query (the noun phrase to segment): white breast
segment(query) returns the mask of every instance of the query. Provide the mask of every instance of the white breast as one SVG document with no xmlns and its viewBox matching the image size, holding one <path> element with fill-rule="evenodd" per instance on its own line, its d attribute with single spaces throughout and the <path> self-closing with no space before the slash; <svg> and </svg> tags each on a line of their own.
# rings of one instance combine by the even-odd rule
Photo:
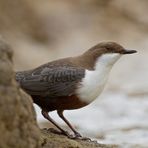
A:
<svg viewBox="0 0 148 148">
<path fill-rule="evenodd" d="M 109 74 L 110 71 L 114 63 L 120 58 L 120 54 L 117 54 L 114 53 L 110 54 L 106 54 L 102 56 L 99 58 L 98 59 L 95 66 L 95 70 L 94 71 L 86 70 L 85 73 L 85 79 L 84 77 L 81 83 L 81 86 L 77 89 L 77 93 L 81 100 L 87 103 L 90 103 L 98 97 L 101 93 L 104 88 L 105 84 L 107 81 Z"/>
</svg>

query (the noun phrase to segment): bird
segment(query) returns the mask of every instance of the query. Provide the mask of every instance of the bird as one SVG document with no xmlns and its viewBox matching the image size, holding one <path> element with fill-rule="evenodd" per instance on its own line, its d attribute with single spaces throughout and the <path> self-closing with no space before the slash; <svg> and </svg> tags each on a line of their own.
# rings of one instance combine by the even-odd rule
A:
<svg viewBox="0 0 148 148">
<path fill-rule="evenodd" d="M 101 42 L 77 56 L 70 57 L 66 58 L 63 58 L 49 62 L 40 66 L 30 70 L 20 71 L 16 72 L 15 77 L 16 80 L 19 84 L 22 89 L 32 97 L 34 103 L 38 105 L 41 109 L 41 112 L 44 118 L 46 119 L 56 126 L 60 131 L 63 134 L 70 137 L 70 134 L 55 122 L 48 114 L 53 111 L 57 111 L 57 113 L 62 120 L 66 123 L 73 132 L 73 137 L 78 138 L 84 137 L 73 127 L 69 121 L 65 118 L 64 113 L 65 110 L 72 110 L 81 108 L 86 106 L 90 104 L 101 94 L 108 79 L 111 70 L 113 66 L 120 57 L 127 54 L 132 54 L 138 52 L 135 50 L 130 50 L 123 47 L 119 44 L 115 42 Z"/>
</svg>

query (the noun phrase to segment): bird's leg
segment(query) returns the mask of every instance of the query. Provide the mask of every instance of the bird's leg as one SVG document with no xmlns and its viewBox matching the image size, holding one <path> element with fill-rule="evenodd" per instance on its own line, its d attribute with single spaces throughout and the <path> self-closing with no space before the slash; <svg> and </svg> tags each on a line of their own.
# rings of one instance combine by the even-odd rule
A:
<svg viewBox="0 0 148 148">
<path fill-rule="evenodd" d="M 64 116 L 63 114 L 63 110 L 58 110 L 57 112 L 59 116 L 60 117 L 61 117 L 70 128 L 74 133 L 75 135 L 75 137 L 71 137 L 69 138 L 75 139 L 79 139 L 89 141 L 91 141 L 91 139 L 86 137 L 82 137 L 80 133 L 77 132 L 69 122 Z"/>
<path fill-rule="evenodd" d="M 47 111 L 43 110 L 42 109 L 42 114 L 44 117 L 45 118 L 53 124 L 65 135 L 69 137 L 71 136 L 68 132 L 63 129 L 50 117 Z"/>
<path fill-rule="evenodd" d="M 65 118 L 63 114 L 63 110 L 58 110 L 57 112 L 60 118 L 61 117 L 69 127 L 74 133 L 76 138 L 81 137 L 82 137 L 81 134 L 76 131 L 66 118 Z"/>
</svg>

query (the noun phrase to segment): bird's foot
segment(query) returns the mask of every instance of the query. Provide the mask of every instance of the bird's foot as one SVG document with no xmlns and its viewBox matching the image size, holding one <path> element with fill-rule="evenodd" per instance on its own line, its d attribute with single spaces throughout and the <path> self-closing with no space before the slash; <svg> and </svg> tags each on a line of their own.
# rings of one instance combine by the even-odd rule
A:
<svg viewBox="0 0 148 148">
<path fill-rule="evenodd" d="M 59 134 L 68 135 L 68 132 L 63 130 L 64 131 L 59 131 L 59 130 L 52 128 L 50 128 L 47 130 L 55 134 Z"/>
<path fill-rule="evenodd" d="M 97 141 L 95 140 L 89 139 L 91 138 L 81 136 L 78 132 L 76 135 L 75 133 L 75 137 L 74 135 L 73 139 L 87 141 L 88 142 L 92 142 L 97 143 Z"/>
<path fill-rule="evenodd" d="M 63 131 L 59 131 L 53 128 L 49 128 L 48 131 L 52 132 L 52 133 L 60 135 L 60 134 L 63 135 L 67 136 L 67 137 L 72 139 L 74 136 L 70 134 L 68 134 L 70 133 L 64 130 Z"/>
<path fill-rule="evenodd" d="M 47 130 L 55 134 L 60 134 L 61 132 L 53 128 L 50 128 Z"/>
<path fill-rule="evenodd" d="M 79 139 L 81 137 L 82 139 L 82 136 L 78 133 L 73 134 L 75 135 L 69 134 L 69 132 L 65 131 L 64 131 L 63 131 L 60 133 L 66 136 L 71 139 Z"/>
<path fill-rule="evenodd" d="M 79 137 L 78 138 L 83 136 L 79 133 L 77 132 L 75 132 L 75 137 Z"/>
<path fill-rule="evenodd" d="M 97 143 L 97 141 L 91 140 L 91 139 L 87 137 L 83 137 L 80 133 L 76 132 L 74 135 L 70 134 L 68 134 L 70 133 L 64 130 L 63 131 L 59 131 L 53 128 L 51 128 L 47 129 L 47 130 L 55 134 L 59 134 L 57 135 L 61 134 L 66 136 L 71 139 L 77 140 L 81 140 L 90 142 L 94 142 Z"/>
<path fill-rule="evenodd" d="M 84 137 L 79 133 L 77 131 L 73 137 L 71 137 L 71 139 L 75 139 L 87 141 L 92 141 L 90 138 Z"/>
<path fill-rule="evenodd" d="M 61 134 L 67 136 L 68 138 L 72 138 L 74 136 L 68 133 L 70 132 L 68 132 L 64 130 L 65 131 L 61 131 Z"/>
<path fill-rule="evenodd" d="M 82 137 L 78 136 L 74 136 L 73 139 L 81 140 L 86 141 L 93 141 L 91 139 L 87 137 L 84 137 L 80 136 Z"/>
</svg>

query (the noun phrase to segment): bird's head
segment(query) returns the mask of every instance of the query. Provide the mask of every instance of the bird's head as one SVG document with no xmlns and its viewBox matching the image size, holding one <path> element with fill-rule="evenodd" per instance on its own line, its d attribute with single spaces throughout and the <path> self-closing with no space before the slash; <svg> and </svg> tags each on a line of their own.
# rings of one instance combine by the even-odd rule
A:
<svg viewBox="0 0 148 148">
<path fill-rule="evenodd" d="M 138 52 L 135 50 L 128 50 L 123 47 L 120 45 L 114 42 L 101 42 L 84 53 L 84 55 L 90 55 L 95 61 L 98 60 L 100 60 L 98 61 L 108 65 L 112 65 L 123 55 L 128 54 L 132 54 Z"/>
</svg>

